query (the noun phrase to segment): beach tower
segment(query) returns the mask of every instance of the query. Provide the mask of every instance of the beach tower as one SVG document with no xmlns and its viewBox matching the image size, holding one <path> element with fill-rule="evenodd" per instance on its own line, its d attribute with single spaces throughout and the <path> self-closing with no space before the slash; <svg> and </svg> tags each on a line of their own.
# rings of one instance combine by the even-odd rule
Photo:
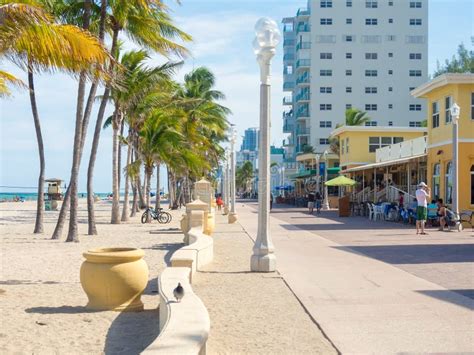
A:
<svg viewBox="0 0 474 355">
<path fill-rule="evenodd" d="M 55 178 L 45 179 L 46 186 L 45 201 L 45 210 L 57 210 L 58 205 L 57 201 L 62 200 L 63 196 L 61 185 L 63 182 L 63 180 Z"/>
</svg>

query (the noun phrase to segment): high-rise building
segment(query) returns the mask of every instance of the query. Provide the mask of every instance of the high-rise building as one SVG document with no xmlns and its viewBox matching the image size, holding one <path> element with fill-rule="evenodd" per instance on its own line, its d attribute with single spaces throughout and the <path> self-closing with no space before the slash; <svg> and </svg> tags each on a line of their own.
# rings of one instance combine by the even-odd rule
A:
<svg viewBox="0 0 474 355">
<path fill-rule="evenodd" d="M 419 127 L 426 114 L 424 101 L 411 97 L 410 91 L 428 80 L 428 0 L 411 1 L 407 0 L 382 0 L 374 1 L 352 0 L 309 0 L 307 9 L 298 9 L 296 16 L 283 19 L 284 31 L 284 50 L 283 65 L 284 80 L 283 89 L 289 94 L 282 99 L 286 109 L 283 115 L 283 131 L 291 134 L 286 143 L 288 153 L 294 155 L 303 151 L 305 145 L 310 145 L 318 152 L 322 152 L 329 147 L 328 136 L 338 123 L 344 123 L 346 109 L 353 108 L 366 111 L 371 119 L 367 126 L 402 126 Z"/>
<path fill-rule="evenodd" d="M 249 128 L 244 131 L 244 133 L 243 142 L 241 147 L 241 151 L 257 151 L 258 149 L 258 141 L 259 129 L 257 128 Z"/>
</svg>

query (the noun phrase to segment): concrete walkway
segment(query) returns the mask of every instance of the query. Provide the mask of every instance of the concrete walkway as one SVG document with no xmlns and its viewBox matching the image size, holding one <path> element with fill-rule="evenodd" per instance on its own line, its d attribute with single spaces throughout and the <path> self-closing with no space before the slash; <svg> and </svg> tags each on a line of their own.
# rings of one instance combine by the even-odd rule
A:
<svg viewBox="0 0 474 355">
<path fill-rule="evenodd" d="M 300 300 L 331 340 L 342 353 L 385 353 L 474 352 L 474 301 L 460 292 L 452 292 L 454 285 L 447 288 L 433 281 L 435 277 L 424 277 L 401 267 L 405 261 L 410 260 L 410 253 L 417 254 L 416 249 L 424 245 L 464 245 L 470 251 L 474 241 L 467 233 L 457 237 L 455 233 L 447 233 L 452 240 L 448 243 L 439 236 L 429 240 L 413 239 L 412 231 L 394 224 L 389 227 L 361 218 L 353 227 L 332 217 L 318 222 L 324 226 L 308 228 L 301 225 L 299 221 L 308 219 L 305 225 L 315 226 L 315 218 L 301 212 L 274 208 L 270 224 L 273 240 L 276 248 L 277 268 Z M 239 222 L 251 237 L 255 238 L 257 229 L 256 205 L 238 203 Z M 463 256 L 460 252 L 463 275 L 460 279 L 467 295 L 472 292 L 474 281 L 474 269 L 471 253 Z M 449 275 L 449 264 L 443 269 L 438 248 L 436 253 L 425 253 L 425 258 L 417 264 L 431 264 L 439 271 Z M 414 249 L 407 248 L 376 253 L 377 249 L 399 244 L 400 238 L 405 239 L 404 245 L 413 245 Z M 355 248 L 362 243 L 367 248 L 371 247 L 371 253 Z M 398 255 L 400 263 L 386 257 L 388 255 Z M 281 216 L 293 217 L 291 223 L 285 222 Z M 319 235 L 320 231 L 338 242 Z M 353 245 L 355 239 L 359 244 Z"/>
</svg>

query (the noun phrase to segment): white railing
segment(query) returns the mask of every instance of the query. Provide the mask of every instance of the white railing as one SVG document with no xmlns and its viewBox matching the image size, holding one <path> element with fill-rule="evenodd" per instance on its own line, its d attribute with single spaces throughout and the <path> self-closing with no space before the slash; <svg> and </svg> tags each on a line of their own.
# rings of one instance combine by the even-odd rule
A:
<svg viewBox="0 0 474 355">
<path fill-rule="evenodd" d="M 398 159 L 424 154 L 426 154 L 427 150 L 427 136 L 421 137 L 390 145 L 376 150 L 376 162 L 385 162 Z"/>
</svg>

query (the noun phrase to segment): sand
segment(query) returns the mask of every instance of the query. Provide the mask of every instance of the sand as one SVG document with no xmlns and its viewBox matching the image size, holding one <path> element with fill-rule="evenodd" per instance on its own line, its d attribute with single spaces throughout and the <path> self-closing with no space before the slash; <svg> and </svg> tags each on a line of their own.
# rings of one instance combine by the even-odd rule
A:
<svg viewBox="0 0 474 355">
<path fill-rule="evenodd" d="M 110 225 L 110 202 L 102 201 L 96 204 L 99 236 L 87 236 L 87 217 L 85 200 L 80 201 L 79 243 L 65 243 L 67 224 L 61 241 L 50 240 L 58 212 L 45 212 L 45 234 L 34 235 L 35 202 L 15 203 L 0 203 L 1 260 L 0 283 L 1 324 L 0 329 L 0 353 L 5 354 L 120 354 L 137 354 L 158 336 L 158 300 L 156 279 L 172 252 L 182 246 L 182 235 L 175 233 L 149 233 L 160 230 L 178 226 L 181 212 L 173 211 L 173 223 L 160 226 L 156 221 L 150 225 L 141 225 L 138 216 L 126 224 Z M 99 312 L 88 312 L 85 308 L 87 298 L 79 283 L 79 273 L 83 251 L 102 246 L 126 246 L 143 248 L 150 273 L 149 284 L 142 298 L 146 311 L 137 313 Z"/>
</svg>

